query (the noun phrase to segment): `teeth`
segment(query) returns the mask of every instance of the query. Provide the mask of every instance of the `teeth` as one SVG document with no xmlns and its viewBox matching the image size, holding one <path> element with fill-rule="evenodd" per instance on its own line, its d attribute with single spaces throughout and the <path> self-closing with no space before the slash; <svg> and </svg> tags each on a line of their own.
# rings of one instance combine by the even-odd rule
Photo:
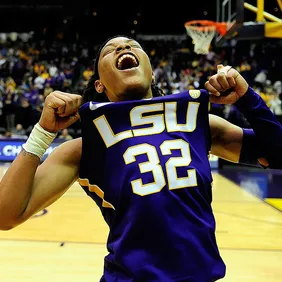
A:
<svg viewBox="0 0 282 282">
<path fill-rule="evenodd" d="M 128 58 L 132 60 L 134 65 L 137 66 L 138 64 L 138 63 L 136 59 L 133 55 L 129 54 L 125 54 L 119 58 L 118 61 L 118 68 L 120 69 L 122 67 L 122 63 L 124 59 Z"/>
</svg>

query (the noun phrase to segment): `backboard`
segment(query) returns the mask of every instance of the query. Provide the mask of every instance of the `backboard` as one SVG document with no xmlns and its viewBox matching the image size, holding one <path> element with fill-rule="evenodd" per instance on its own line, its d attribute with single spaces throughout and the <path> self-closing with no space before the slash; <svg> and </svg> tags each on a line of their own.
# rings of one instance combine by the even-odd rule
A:
<svg viewBox="0 0 282 282">
<path fill-rule="evenodd" d="M 226 40 L 233 38 L 239 40 L 256 40 L 266 38 L 282 38 L 282 19 L 279 18 L 265 11 L 264 7 L 266 3 L 265 0 L 259 0 L 253 1 L 249 0 L 246 1 L 242 0 L 217 0 L 217 5 L 216 10 L 217 22 L 227 22 L 227 33 L 223 36 L 217 33 L 215 36 L 215 44 L 219 46 L 223 44 Z M 268 0 L 267 4 L 272 1 L 282 10 L 282 0 L 272 0 Z M 249 4 L 249 1 L 252 3 L 256 2 L 256 5 Z"/>
<path fill-rule="evenodd" d="M 222 44 L 227 40 L 233 38 L 239 40 L 255 40 L 262 39 L 267 37 L 272 38 L 282 38 L 282 19 L 279 18 L 265 11 L 264 8 L 265 0 L 258 0 L 254 1 L 248 0 L 247 1 L 241 0 L 217 0 L 217 5 L 216 9 L 217 13 L 217 22 L 227 22 L 227 32 L 225 36 L 219 35 L 221 34 L 216 34 L 215 38 L 215 42 L 218 46 Z M 282 0 L 270 0 L 277 4 L 282 11 Z M 245 15 L 249 15 L 247 13 L 252 14 L 252 17 Z M 255 1 L 256 5 L 252 5 Z M 251 5 L 249 1 L 252 3 Z"/>
<path fill-rule="evenodd" d="M 219 35 L 221 34 L 216 34 L 215 39 L 215 43 L 219 45 L 221 44 L 227 39 L 234 37 L 238 30 L 243 26 L 244 20 L 244 0 L 215 0 L 217 1 L 216 12 L 216 21 L 219 22 L 226 22 L 227 24 L 227 32 L 225 36 Z"/>
</svg>

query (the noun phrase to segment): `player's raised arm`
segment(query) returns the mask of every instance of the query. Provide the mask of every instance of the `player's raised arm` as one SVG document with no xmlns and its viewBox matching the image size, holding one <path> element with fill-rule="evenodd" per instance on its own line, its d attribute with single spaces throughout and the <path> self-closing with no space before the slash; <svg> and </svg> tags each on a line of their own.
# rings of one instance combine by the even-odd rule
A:
<svg viewBox="0 0 282 282">
<path fill-rule="evenodd" d="M 61 145 L 40 165 L 40 160 L 45 152 L 56 136 L 59 130 L 67 127 L 79 119 L 78 110 L 82 100 L 81 95 L 62 93 L 64 92 L 55 91 L 47 96 L 45 101 L 43 111 L 39 123 L 35 125 L 27 141 L 23 146 L 23 150 L 16 158 L 8 169 L 0 183 L 0 229 L 3 230 L 11 229 L 27 219 L 40 210 L 53 202 L 64 193 L 69 186 L 75 181 L 78 173 L 78 168 L 81 152 L 81 140 L 77 139 L 66 142 Z"/>
<path fill-rule="evenodd" d="M 274 115 L 262 99 L 247 83 L 238 71 L 229 66 L 224 67 L 219 65 L 217 74 L 213 75 L 205 85 L 211 95 L 210 101 L 215 103 L 224 104 L 234 104 L 247 119 L 252 129 L 242 129 L 216 117 L 211 117 L 210 122 L 213 139 L 212 152 L 220 157 L 234 162 L 238 162 L 246 164 L 257 165 L 259 164 L 265 167 L 276 169 L 282 169 L 282 126 Z"/>
</svg>

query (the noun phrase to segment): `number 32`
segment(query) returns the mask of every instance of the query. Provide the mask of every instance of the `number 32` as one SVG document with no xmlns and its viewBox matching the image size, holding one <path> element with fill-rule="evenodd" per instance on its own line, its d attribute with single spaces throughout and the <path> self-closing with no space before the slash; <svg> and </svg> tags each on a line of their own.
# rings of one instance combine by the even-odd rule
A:
<svg viewBox="0 0 282 282">
<path fill-rule="evenodd" d="M 141 178 L 131 181 L 133 192 L 141 196 L 144 196 L 155 193 L 160 192 L 166 184 L 166 182 L 164 174 L 156 148 L 152 145 L 146 143 L 137 145 L 128 148 L 123 156 L 126 165 L 136 162 L 136 156 L 146 154 L 148 158 L 148 162 L 143 162 L 138 164 L 141 173 L 152 172 L 155 181 L 144 185 Z M 169 158 L 165 165 L 168 183 L 168 188 L 171 190 L 197 186 L 196 169 L 191 169 L 187 170 L 187 177 L 177 177 L 177 167 L 181 167 L 188 166 L 191 162 L 190 146 L 187 142 L 181 139 L 176 140 L 168 140 L 163 142 L 160 146 L 161 155 L 168 155 L 172 154 L 172 150 L 181 150 L 181 157 L 173 157 Z"/>
</svg>

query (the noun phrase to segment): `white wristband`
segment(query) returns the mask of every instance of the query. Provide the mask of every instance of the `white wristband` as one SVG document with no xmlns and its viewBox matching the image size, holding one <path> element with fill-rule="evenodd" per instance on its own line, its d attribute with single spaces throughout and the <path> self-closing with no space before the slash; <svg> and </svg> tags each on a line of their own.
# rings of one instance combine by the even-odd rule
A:
<svg viewBox="0 0 282 282">
<path fill-rule="evenodd" d="M 45 130 L 37 123 L 33 128 L 27 140 L 22 146 L 24 150 L 39 157 L 41 159 L 46 151 L 57 135 L 57 133 L 52 133 Z"/>
</svg>

